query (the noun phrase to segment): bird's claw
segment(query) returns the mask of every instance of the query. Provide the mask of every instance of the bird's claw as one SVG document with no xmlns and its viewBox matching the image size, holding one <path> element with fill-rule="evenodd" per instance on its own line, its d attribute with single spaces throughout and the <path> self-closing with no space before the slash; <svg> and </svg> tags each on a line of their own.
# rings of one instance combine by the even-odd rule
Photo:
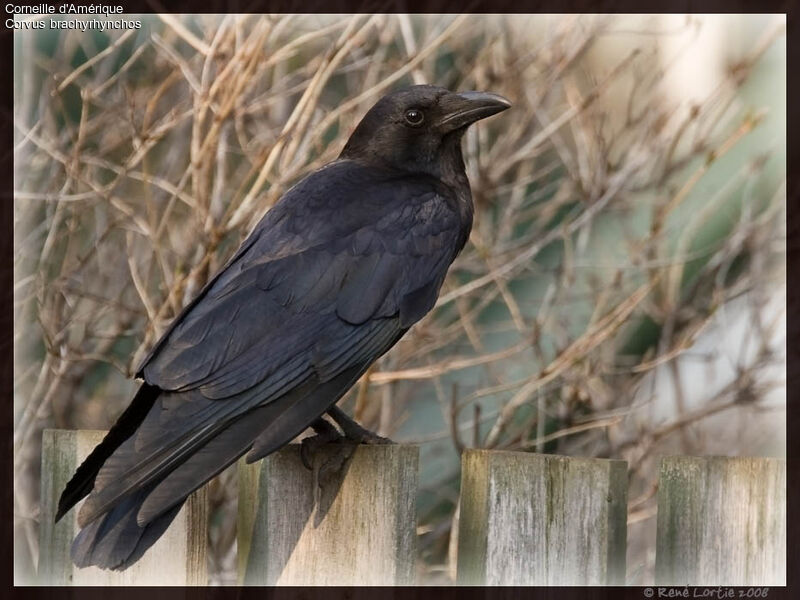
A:
<svg viewBox="0 0 800 600">
<path fill-rule="evenodd" d="M 374 445 L 379 444 L 393 444 L 394 442 L 388 438 L 383 437 L 361 426 L 354 420 L 346 415 L 342 410 L 335 406 L 330 408 L 328 413 L 341 428 L 346 438 L 357 443 Z"/>
<path fill-rule="evenodd" d="M 316 497 L 320 490 L 341 474 L 359 444 L 377 445 L 392 444 L 391 440 L 364 428 L 336 408 L 329 413 L 342 429 L 344 436 L 330 423 L 320 418 L 312 424 L 312 428 L 316 431 L 316 435 L 305 438 L 301 441 L 300 453 L 301 463 L 312 472 Z M 324 456 L 318 458 L 317 454 L 322 447 L 327 445 L 331 448 Z"/>
<path fill-rule="evenodd" d="M 315 463 L 315 469 L 312 469 L 316 483 L 316 488 L 320 489 L 328 486 L 331 482 L 340 477 L 344 468 L 356 450 L 357 444 L 351 442 L 342 437 L 336 444 L 336 446 L 332 453 L 325 458 L 321 463 Z"/>
<path fill-rule="evenodd" d="M 331 430 L 320 433 L 313 436 L 307 437 L 301 440 L 300 455 L 301 461 L 306 468 L 310 470 L 314 469 L 314 464 L 313 455 L 317 452 L 319 448 L 327 444 L 332 443 L 339 442 L 345 439 L 339 432 L 332 428 Z"/>
<path fill-rule="evenodd" d="M 378 445 L 395 444 L 392 440 L 386 437 L 381 436 L 365 429 L 363 431 L 353 435 L 345 435 L 346 439 L 351 440 L 359 444 Z"/>
</svg>

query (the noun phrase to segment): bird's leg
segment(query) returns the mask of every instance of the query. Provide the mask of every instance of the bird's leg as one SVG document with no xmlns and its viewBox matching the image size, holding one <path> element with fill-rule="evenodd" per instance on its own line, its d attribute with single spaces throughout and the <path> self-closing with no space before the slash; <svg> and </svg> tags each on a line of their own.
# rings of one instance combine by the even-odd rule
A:
<svg viewBox="0 0 800 600">
<path fill-rule="evenodd" d="M 347 439 L 364 444 L 389 444 L 394 443 L 390 440 L 364 428 L 351 418 L 335 405 L 326 412 L 342 429 Z"/>
<path fill-rule="evenodd" d="M 300 455 L 303 465 L 312 472 L 315 504 L 319 505 L 322 492 L 322 488 L 329 486 L 331 482 L 342 475 L 342 469 L 354 453 L 357 443 L 346 438 L 330 423 L 321 417 L 310 424 L 316 435 L 304 438 L 301 442 Z M 317 461 L 316 455 L 320 447 L 330 443 L 336 443 L 337 445 L 333 452 Z"/>
<path fill-rule="evenodd" d="M 313 471 L 313 455 L 320 446 L 334 442 L 340 441 L 345 438 L 335 427 L 323 418 L 321 416 L 311 424 L 311 428 L 316 432 L 316 435 L 302 439 L 300 451 L 301 460 L 306 468 Z"/>
<path fill-rule="evenodd" d="M 333 439 L 337 436 L 342 436 L 335 427 L 326 420 L 321 417 L 311 423 L 310 427 L 315 431 L 317 435 L 328 436 Z"/>
<path fill-rule="evenodd" d="M 300 456 L 305 467 L 312 471 L 315 483 L 314 489 L 321 488 L 342 471 L 345 465 L 352 456 L 358 444 L 388 444 L 393 443 L 389 439 L 378 435 L 362 427 L 337 407 L 333 406 L 327 413 L 342 429 L 344 436 L 329 422 L 321 417 L 313 422 L 310 427 L 315 431 L 316 435 L 304 438 L 301 443 Z M 337 443 L 342 445 L 337 449 L 320 464 L 314 462 L 314 455 L 320 447 L 329 443 Z"/>
</svg>

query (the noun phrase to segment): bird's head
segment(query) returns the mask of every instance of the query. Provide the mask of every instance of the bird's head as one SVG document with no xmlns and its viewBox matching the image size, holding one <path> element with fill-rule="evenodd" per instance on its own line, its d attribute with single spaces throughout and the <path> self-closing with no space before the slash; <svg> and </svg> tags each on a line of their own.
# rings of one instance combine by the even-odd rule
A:
<svg viewBox="0 0 800 600">
<path fill-rule="evenodd" d="M 472 123 L 507 109 L 511 106 L 510 102 L 497 94 L 473 91 L 454 93 L 440 87 L 428 85 L 417 85 L 395 91 L 384 96 L 365 115 L 351 136 L 339 158 L 381 163 L 391 167 L 424 172 L 438 175 L 443 160 L 452 160 L 454 152 L 460 163 L 460 140 L 463 134 Z"/>
</svg>

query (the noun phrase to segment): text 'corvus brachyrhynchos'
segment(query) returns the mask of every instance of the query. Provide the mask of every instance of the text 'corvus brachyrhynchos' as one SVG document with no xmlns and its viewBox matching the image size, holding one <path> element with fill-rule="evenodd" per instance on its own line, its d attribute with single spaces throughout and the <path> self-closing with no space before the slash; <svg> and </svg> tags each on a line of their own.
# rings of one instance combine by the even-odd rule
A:
<svg viewBox="0 0 800 600">
<path fill-rule="evenodd" d="M 384 96 L 361 120 L 338 159 L 300 181 L 275 204 L 228 262 L 173 322 L 136 371 L 144 381 L 129 407 L 77 471 L 61 495 L 56 520 L 88 494 L 77 519 L 81 528 L 71 547 L 75 565 L 123 569 L 136 562 L 167 528 L 188 495 L 247 452 L 250 463 L 282 447 L 310 426 L 323 433 L 334 429 L 320 417 L 327 411 L 349 437 L 361 441 L 376 440 L 334 406 L 367 368 L 433 307 L 448 268 L 468 239 L 474 210 L 461 152 L 461 137 L 471 123 L 509 108 L 509 102 L 494 94 L 476 92 L 452 93 L 442 88 L 424 85 L 407 88 Z"/>
</svg>

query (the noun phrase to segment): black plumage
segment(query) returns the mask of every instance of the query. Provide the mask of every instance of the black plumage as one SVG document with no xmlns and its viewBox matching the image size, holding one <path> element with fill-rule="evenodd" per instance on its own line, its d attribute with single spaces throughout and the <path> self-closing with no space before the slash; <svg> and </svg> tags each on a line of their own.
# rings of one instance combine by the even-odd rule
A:
<svg viewBox="0 0 800 600">
<path fill-rule="evenodd" d="M 371 365 L 434 306 L 447 270 L 469 237 L 473 210 L 460 147 L 463 133 L 472 122 L 510 107 L 500 96 L 475 92 L 456 94 L 434 86 L 413 86 L 385 96 L 363 118 L 337 160 L 306 177 L 289 190 L 265 216 L 235 254 L 173 322 L 135 373 L 144 381 L 132 404 L 75 474 L 61 496 L 57 519 L 88 494 L 77 518 L 82 529 L 73 543 L 72 556 L 76 565 L 121 569 L 135 562 L 164 531 L 188 495 L 245 453 L 251 463 L 289 442 L 328 411 Z"/>
</svg>

